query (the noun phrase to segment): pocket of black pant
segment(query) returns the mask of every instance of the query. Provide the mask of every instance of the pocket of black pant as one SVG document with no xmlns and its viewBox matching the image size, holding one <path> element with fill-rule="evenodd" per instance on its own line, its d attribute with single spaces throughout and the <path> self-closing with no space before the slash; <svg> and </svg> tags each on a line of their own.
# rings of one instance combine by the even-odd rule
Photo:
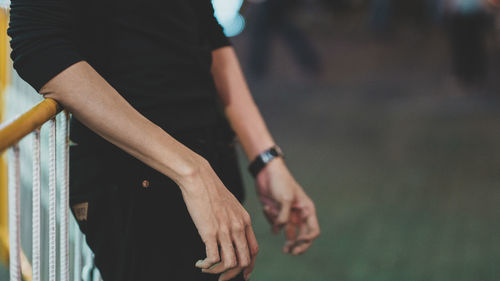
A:
<svg viewBox="0 0 500 281">
<path fill-rule="evenodd" d="M 88 214 L 89 206 L 90 204 L 87 200 L 86 202 L 82 202 L 73 204 L 71 207 L 71 211 L 76 221 L 79 226 L 80 230 L 82 233 L 87 234 Z"/>
</svg>

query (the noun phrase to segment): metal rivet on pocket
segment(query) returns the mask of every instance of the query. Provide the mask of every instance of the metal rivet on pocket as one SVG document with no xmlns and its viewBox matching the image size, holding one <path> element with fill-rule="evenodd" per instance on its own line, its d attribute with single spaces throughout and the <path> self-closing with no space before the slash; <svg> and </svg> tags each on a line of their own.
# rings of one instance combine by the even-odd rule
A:
<svg viewBox="0 0 500 281">
<path fill-rule="evenodd" d="M 143 188 L 148 188 L 150 186 L 150 182 L 147 180 L 143 180 L 142 185 Z"/>
</svg>

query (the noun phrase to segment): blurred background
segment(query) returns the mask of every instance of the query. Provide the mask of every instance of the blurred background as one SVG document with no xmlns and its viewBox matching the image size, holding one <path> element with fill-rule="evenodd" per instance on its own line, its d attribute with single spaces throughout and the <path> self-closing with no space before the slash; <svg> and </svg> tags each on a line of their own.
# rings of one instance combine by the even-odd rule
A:
<svg viewBox="0 0 500 281">
<path fill-rule="evenodd" d="M 443 1 L 433 0 L 274 0 L 260 1 L 246 1 L 240 12 L 245 20 L 245 28 L 233 40 L 254 95 L 277 141 L 285 150 L 287 163 L 297 179 L 316 201 L 323 234 L 309 251 L 300 257 L 289 257 L 280 253 L 284 239 L 280 236 L 272 236 L 254 194 L 252 179 L 246 176 L 247 206 L 254 218 L 261 250 L 253 280 L 335 281 L 378 280 L 426 280 L 447 281 L 500 280 L 500 2 L 468 0 Z"/>
<path fill-rule="evenodd" d="M 288 165 L 295 176 L 316 202 L 323 234 L 308 252 L 297 258 L 280 253 L 285 239 L 281 236 L 273 236 L 264 218 L 253 188 L 253 181 L 245 171 L 247 198 L 246 206 L 252 215 L 261 249 L 252 280 L 323 281 L 389 280 L 500 281 L 500 0 L 483 0 L 213 0 L 218 18 L 237 51 L 254 96 L 277 142 L 285 152 Z M 7 280 L 7 272 L 3 264 L 0 268 L 0 280 Z M 241 152 L 242 170 L 247 165 Z"/>
</svg>

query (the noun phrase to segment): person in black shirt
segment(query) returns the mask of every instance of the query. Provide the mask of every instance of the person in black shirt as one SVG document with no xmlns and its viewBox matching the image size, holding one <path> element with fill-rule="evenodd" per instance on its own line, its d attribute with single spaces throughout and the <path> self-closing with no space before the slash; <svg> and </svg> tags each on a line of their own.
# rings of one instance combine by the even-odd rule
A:
<svg viewBox="0 0 500 281">
<path fill-rule="evenodd" d="M 95 253 L 95 262 L 105 280 L 148 280 L 164 278 L 171 280 L 237 280 L 248 279 L 255 263 L 258 247 L 249 215 L 241 204 L 244 198 L 234 146 L 235 135 L 253 164 L 259 196 L 274 233 L 285 227 L 287 240 L 283 250 L 287 253 L 299 254 L 305 251 L 320 233 L 314 204 L 289 172 L 282 158 L 276 153 L 275 144 L 250 94 L 234 51 L 215 18 L 211 0 L 146 0 L 142 1 L 52 0 L 12 0 L 9 33 L 11 39 L 13 65 L 19 75 L 45 97 L 54 99 L 72 114 L 70 137 L 75 144 L 71 149 L 70 204 L 89 245 Z"/>
</svg>

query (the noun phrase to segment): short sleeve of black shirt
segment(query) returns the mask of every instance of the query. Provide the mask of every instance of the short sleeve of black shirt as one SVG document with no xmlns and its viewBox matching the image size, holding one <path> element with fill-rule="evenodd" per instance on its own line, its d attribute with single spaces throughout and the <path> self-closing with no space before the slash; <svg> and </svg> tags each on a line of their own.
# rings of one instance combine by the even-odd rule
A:
<svg viewBox="0 0 500 281">
<path fill-rule="evenodd" d="M 212 50 L 231 45 L 229 40 L 224 33 L 222 26 L 218 22 L 215 16 L 214 11 L 213 5 L 211 0 L 202 0 L 204 6 L 200 6 L 201 10 L 201 15 L 199 16 L 203 19 L 200 21 L 202 33 L 206 34 L 209 45 Z"/>
<path fill-rule="evenodd" d="M 10 12 L 10 22 L 8 30 L 8 35 L 12 38 L 11 41 L 13 65 L 20 76 L 38 91 L 52 78 L 73 64 L 83 59 L 71 39 L 72 28 L 74 24 L 76 9 L 76 0 L 12 0 Z"/>
<path fill-rule="evenodd" d="M 77 36 L 75 27 L 80 23 L 76 21 L 83 19 L 79 15 L 80 5 L 85 5 L 85 1 L 75 0 L 12 0 L 10 12 L 10 22 L 7 34 L 12 38 L 11 43 L 12 50 L 11 55 L 15 68 L 21 77 L 38 91 L 50 80 L 58 74 L 73 64 L 85 59 L 71 38 Z M 197 0 L 192 2 L 196 10 L 198 10 L 200 29 L 202 36 L 205 36 L 211 50 L 230 45 L 229 41 L 214 15 L 214 10 L 211 0 Z"/>
</svg>

